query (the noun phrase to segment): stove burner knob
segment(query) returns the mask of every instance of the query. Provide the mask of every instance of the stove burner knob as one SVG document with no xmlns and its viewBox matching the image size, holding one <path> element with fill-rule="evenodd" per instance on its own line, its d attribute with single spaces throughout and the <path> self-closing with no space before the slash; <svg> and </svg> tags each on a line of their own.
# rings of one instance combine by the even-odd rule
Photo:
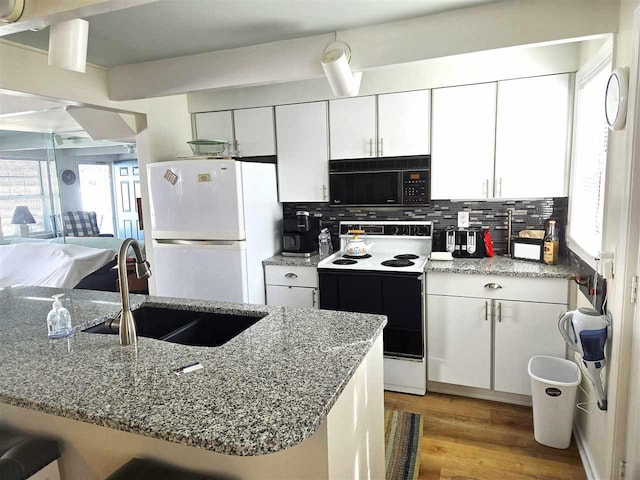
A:
<svg viewBox="0 0 640 480">
<path fill-rule="evenodd" d="M 399 234 L 399 230 L 400 230 L 398 226 L 394 226 L 393 228 L 392 226 L 392 232 L 394 235 L 398 235 Z"/>
</svg>

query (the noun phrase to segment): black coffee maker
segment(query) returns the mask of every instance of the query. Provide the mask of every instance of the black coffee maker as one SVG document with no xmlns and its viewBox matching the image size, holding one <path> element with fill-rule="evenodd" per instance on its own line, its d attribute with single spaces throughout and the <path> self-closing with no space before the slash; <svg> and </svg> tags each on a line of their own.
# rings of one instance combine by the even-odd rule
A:
<svg viewBox="0 0 640 480">
<path fill-rule="evenodd" d="M 318 252 L 318 236 L 320 232 L 320 218 L 311 215 L 309 211 L 297 211 L 295 216 L 288 216 L 284 218 L 283 225 L 283 248 L 282 255 L 287 256 L 291 256 L 310 257 Z"/>
</svg>

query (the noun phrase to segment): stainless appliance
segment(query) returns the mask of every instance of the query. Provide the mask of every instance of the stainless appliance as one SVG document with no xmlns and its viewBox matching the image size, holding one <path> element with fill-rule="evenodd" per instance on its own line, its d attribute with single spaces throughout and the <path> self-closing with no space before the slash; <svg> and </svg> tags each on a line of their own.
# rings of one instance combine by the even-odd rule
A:
<svg viewBox="0 0 640 480">
<path fill-rule="evenodd" d="M 426 337 L 425 278 L 424 268 L 432 248 L 432 223 L 427 221 L 404 222 L 384 221 L 361 222 L 341 222 L 339 227 L 341 250 L 319 263 L 318 268 L 321 308 L 327 309 L 387 315 L 388 322 L 384 330 L 384 375 L 385 389 L 422 395 L 426 393 L 427 380 Z M 345 245 L 353 238 L 347 232 L 361 229 L 369 240 L 375 240 L 365 256 L 352 257 L 344 253 Z"/>
<path fill-rule="evenodd" d="M 313 216 L 307 211 L 297 211 L 295 216 L 289 216 L 284 218 L 283 225 L 283 248 L 282 255 L 287 256 L 292 256 L 309 257 L 318 252 L 318 238 L 320 231 L 320 221 L 318 217 Z"/>
<path fill-rule="evenodd" d="M 335 206 L 350 205 L 369 205 L 373 206 L 388 205 L 427 205 L 430 200 L 430 155 L 424 156 L 398 157 L 370 159 L 336 160 L 330 161 L 329 169 L 330 181 L 330 203 Z"/>
<path fill-rule="evenodd" d="M 444 250 L 451 253 L 454 258 L 483 258 L 485 255 L 485 247 L 482 229 L 462 229 L 448 228 L 442 232 Z"/>
</svg>

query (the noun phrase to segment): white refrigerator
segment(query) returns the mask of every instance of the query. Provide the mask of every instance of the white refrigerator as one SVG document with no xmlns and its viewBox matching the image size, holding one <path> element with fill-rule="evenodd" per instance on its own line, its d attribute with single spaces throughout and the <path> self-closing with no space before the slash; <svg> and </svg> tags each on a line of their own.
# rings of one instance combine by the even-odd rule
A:
<svg viewBox="0 0 640 480">
<path fill-rule="evenodd" d="M 280 251 L 281 237 L 282 207 L 278 202 L 276 172 L 274 164 L 248 163 L 232 160 L 190 159 L 147 164 L 150 195 L 151 225 L 154 263 L 153 268 L 157 295 L 162 296 L 248 303 L 265 303 L 264 280 L 262 261 Z"/>
</svg>

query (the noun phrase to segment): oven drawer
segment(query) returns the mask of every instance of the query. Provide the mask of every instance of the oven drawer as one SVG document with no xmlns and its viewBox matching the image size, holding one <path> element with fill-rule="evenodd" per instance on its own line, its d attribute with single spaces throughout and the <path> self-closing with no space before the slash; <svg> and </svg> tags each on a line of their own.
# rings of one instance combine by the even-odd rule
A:
<svg viewBox="0 0 640 480">
<path fill-rule="evenodd" d="M 428 272 L 426 276 L 426 289 L 428 295 L 439 295 L 525 301 L 545 303 L 568 304 L 568 288 L 569 284 L 566 279 L 556 278 L 516 277 L 494 275 L 483 275 L 450 273 Z"/>
<path fill-rule="evenodd" d="M 265 283 L 270 285 L 296 286 L 318 288 L 318 277 L 316 268 L 310 267 L 295 267 L 275 265 L 267 265 L 265 268 Z"/>
</svg>

